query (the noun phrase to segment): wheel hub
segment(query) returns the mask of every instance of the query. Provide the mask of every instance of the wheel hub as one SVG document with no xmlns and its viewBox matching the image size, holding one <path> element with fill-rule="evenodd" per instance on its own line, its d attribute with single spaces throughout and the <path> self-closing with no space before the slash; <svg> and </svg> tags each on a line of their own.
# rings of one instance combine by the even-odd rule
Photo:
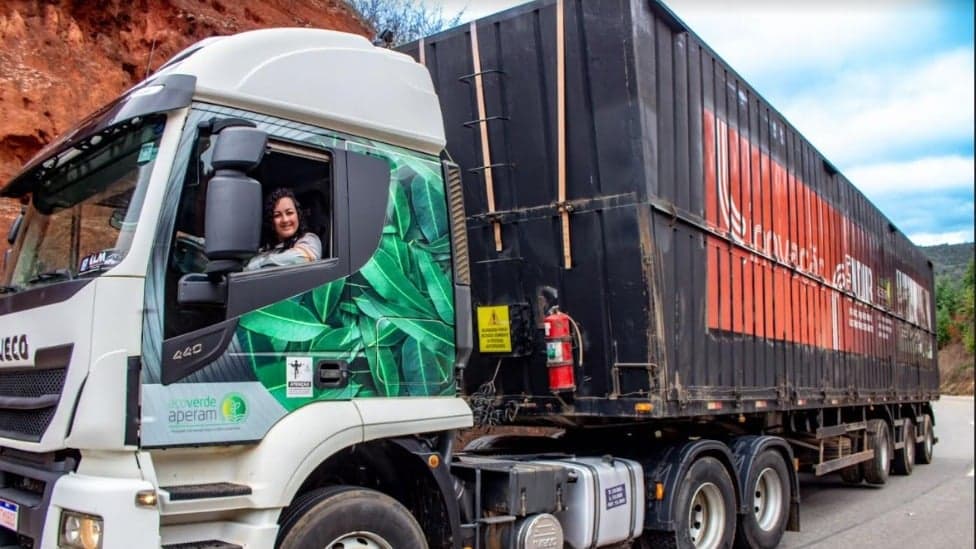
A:
<svg viewBox="0 0 976 549">
<path fill-rule="evenodd" d="M 370 532 L 360 531 L 344 534 L 333 541 L 325 545 L 323 549 L 394 549 L 387 541 L 377 534 Z"/>
<path fill-rule="evenodd" d="M 783 489 L 782 482 L 777 472 L 772 468 L 766 467 L 758 475 L 754 492 L 753 510 L 759 527 L 765 531 L 770 531 L 775 528 L 780 518 L 783 506 Z"/>
<path fill-rule="evenodd" d="M 689 511 L 689 536 L 696 549 L 710 549 L 718 546 L 723 537 L 726 519 L 726 511 L 721 492 L 714 483 L 703 483 L 696 491 L 691 500 Z"/>
</svg>

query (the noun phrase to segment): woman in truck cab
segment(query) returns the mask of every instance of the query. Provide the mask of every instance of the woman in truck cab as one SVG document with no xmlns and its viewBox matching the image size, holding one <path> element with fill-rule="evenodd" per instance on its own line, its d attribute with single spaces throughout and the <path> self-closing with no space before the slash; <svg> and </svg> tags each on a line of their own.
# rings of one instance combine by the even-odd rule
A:
<svg viewBox="0 0 976 549">
<path fill-rule="evenodd" d="M 308 229 L 300 204 L 291 190 L 286 188 L 278 188 L 269 194 L 265 202 L 265 215 L 264 242 L 258 254 L 251 258 L 245 266 L 247 271 L 268 267 L 293 265 L 320 260 L 322 251 L 321 241 L 318 236 Z"/>
</svg>

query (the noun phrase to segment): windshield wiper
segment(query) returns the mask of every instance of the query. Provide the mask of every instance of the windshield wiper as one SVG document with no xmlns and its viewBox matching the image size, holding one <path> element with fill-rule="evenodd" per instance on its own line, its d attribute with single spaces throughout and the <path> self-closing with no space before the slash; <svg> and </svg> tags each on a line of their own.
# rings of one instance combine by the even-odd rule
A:
<svg viewBox="0 0 976 549">
<path fill-rule="evenodd" d="M 0 285 L 0 294 L 13 293 L 20 291 L 21 289 L 20 287 L 12 285 Z"/>
<path fill-rule="evenodd" d="M 39 273 L 28 281 L 29 284 L 41 282 L 48 282 L 58 280 L 72 280 L 72 273 L 67 269 L 57 269 L 50 271 Z"/>
<path fill-rule="evenodd" d="M 111 269 L 117 265 L 115 264 L 109 264 L 107 265 L 102 265 L 98 267 L 86 270 L 77 274 L 76 278 L 83 278 L 91 276 L 98 275 L 107 271 Z"/>
</svg>

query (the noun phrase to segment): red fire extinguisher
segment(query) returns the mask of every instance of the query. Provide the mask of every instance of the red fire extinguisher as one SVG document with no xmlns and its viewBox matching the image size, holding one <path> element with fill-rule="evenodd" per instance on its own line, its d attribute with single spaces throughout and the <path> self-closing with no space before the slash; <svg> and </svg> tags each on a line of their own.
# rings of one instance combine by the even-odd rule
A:
<svg viewBox="0 0 976 549">
<path fill-rule="evenodd" d="M 544 324 L 549 384 L 550 391 L 571 391 L 576 389 L 575 380 L 571 325 L 572 321 L 571 316 L 556 310 L 544 318 Z"/>
</svg>

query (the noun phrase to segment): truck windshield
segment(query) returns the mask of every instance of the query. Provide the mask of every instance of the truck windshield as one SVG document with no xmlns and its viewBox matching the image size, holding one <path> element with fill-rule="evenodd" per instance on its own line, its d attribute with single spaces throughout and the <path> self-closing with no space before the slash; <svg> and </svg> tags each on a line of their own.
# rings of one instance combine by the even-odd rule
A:
<svg viewBox="0 0 976 549">
<path fill-rule="evenodd" d="M 81 277 L 96 276 L 119 263 L 128 252 L 165 124 L 163 114 L 131 120 L 104 130 L 59 152 L 44 163 L 45 170 L 31 190 L 31 208 L 26 217 L 22 235 L 12 252 L 7 287 L 14 290 Z"/>
</svg>

